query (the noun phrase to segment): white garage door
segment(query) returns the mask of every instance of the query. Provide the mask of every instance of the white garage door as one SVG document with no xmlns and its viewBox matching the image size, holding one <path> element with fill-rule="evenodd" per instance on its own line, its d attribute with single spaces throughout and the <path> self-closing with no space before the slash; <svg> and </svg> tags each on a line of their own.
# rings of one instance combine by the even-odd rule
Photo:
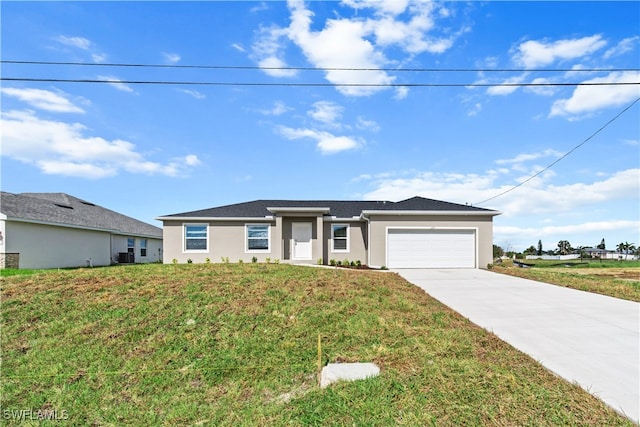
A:
<svg viewBox="0 0 640 427">
<path fill-rule="evenodd" d="M 475 230 L 470 230 L 388 229 L 387 251 L 388 265 L 391 268 L 475 268 Z"/>
</svg>

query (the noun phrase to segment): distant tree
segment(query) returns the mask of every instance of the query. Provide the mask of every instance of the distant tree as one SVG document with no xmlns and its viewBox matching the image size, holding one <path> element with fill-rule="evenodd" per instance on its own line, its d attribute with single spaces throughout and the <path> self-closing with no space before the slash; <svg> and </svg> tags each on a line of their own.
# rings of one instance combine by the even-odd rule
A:
<svg viewBox="0 0 640 427">
<path fill-rule="evenodd" d="M 604 237 L 599 245 L 597 245 L 597 249 L 604 250 L 606 250 L 605 238 L 604 240 Z"/>
<path fill-rule="evenodd" d="M 616 249 L 619 253 L 623 254 L 624 252 L 625 256 L 626 260 L 630 251 L 633 253 L 636 249 L 636 247 L 633 243 L 625 242 L 627 241 L 619 243 L 616 247 Z"/>
<path fill-rule="evenodd" d="M 538 241 L 537 251 L 536 255 L 542 255 L 543 253 L 543 248 L 541 240 Z"/>
<path fill-rule="evenodd" d="M 493 257 L 494 259 L 502 257 L 504 255 L 504 251 L 501 247 L 494 244 L 493 247 Z"/>
<path fill-rule="evenodd" d="M 523 254 L 526 255 L 535 255 L 537 252 L 536 248 L 533 245 L 523 251 Z"/>
<path fill-rule="evenodd" d="M 565 255 L 570 254 L 573 250 L 569 241 L 565 240 L 562 240 L 558 242 L 558 253 L 561 255 Z"/>
</svg>

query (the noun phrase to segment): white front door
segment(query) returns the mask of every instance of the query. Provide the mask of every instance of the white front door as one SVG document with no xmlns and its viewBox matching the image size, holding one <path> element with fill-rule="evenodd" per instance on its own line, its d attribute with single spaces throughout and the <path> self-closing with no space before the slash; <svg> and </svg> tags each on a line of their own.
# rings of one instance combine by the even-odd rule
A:
<svg viewBox="0 0 640 427">
<path fill-rule="evenodd" d="M 312 223 L 306 222 L 292 222 L 292 259 L 303 259 L 307 260 L 312 259 Z"/>
</svg>

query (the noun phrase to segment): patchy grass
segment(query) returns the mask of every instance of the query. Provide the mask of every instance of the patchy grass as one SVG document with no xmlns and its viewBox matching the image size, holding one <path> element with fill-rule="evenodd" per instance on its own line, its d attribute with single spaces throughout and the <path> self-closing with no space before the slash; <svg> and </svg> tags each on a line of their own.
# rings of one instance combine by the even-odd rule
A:
<svg viewBox="0 0 640 427">
<path fill-rule="evenodd" d="M 521 268 L 514 266 L 512 261 L 508 261 L 494 266 L 493 271 L 585 291 L 597 293 L 623 299 L 640 302 L 640 261 L 600 261 L 582 262 L 574 261 L 568 262 L 533 260 L 527 260 L 526 264 L 533 264 L 532 268 Z"/>
<path fill-rule="evenodd" d="M 633 425 L 585 391 L 554 376 L 535 361 L 460 316 L 393 273 L 257 264 L 187 264 L 51 271 L 32 276 L 14 276 L 3 279 L 0 342 L 2 353 L 1 403 L 4 411 L 54 411 L 67 416 L 71 425 L 370 425 Z M 316 386 L 318 333 L 323 337 L 322 362 L 369 361 L 377 363 L 382 370 L 380 377 L 352 383 L 342 383 L 323 390 Z"/>
</svg>

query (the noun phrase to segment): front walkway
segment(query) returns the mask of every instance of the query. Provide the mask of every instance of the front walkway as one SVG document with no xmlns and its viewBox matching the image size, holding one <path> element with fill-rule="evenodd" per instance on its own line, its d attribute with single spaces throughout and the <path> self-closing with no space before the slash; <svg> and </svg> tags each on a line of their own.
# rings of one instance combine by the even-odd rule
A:
<svg viewBox="0 0 640 427">
<path fill-rule="evenodd" d="M 483 270 L 467 269 L 430 270 L 424 269 L 405 269 L 395 271 L 403 277 L 474 323 L 494 333 L 503 340 L 537 360 L 551 371 L 571 382 L 576 383 L 637 423 L 640 419 L 640 304 L 638 303 L 504 275 Z"/>
</svg>

